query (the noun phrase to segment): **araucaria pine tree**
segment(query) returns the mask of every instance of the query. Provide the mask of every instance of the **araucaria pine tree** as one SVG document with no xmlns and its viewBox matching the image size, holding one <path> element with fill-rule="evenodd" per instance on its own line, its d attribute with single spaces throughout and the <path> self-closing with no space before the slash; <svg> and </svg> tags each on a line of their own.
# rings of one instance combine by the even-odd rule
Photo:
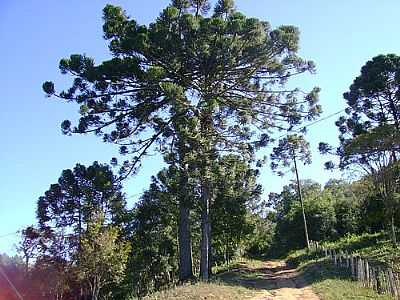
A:
<svg viewBox="0 0 400 300">
<path fill-rule="evenodd" d="M 314 72 L 314 62 L 301 59 L 297 54 L 299 42 L 299 30 L 292 26 L 283 26 L 273 29 L 267 22 L 254 18 L 249 18 L 236 10 L 233 1 L 219 0 L 213 10 L 208 0 L 174 0 L 159 16 L 155 21 L 148 25 L 140 25 L 119 7 L 108 5 L 104 8 L 104 36 L 109 43 L 112 58 L 97 64 L 87 55 L 73 55 L 60 61 L 60 69 L 74 78 L 72 87 L 62 92 L 56 92 L 53 82 L 46 82 L 42 85 L 46 93 L 80 105 L 80 120 L 74 127 L 69 120 L 62 123 L 63 133 L 93 133 L 101 137 L 104 141 L 120 145 L 120 152 L 130 158 L 121 164 L 121 176 L 125 177 L 136 172 L 143 157 L 151 151 L 157 150 L 167 155 L 170 151 L 179 152 L 179 164 L 183 171 L 189 164 L 199 177 L 202 207 L 201 278 L 207 280 L 209 275 L 210 244 L 210 222 L 209 213 L 210 203 L 214 196 L 211 167 L 216 158 L 222 153 L 236 153 L 247 159 L 252 158 L 255 149 L 268 143 L 270 134 L 275 129 L 283 130 L 315 117 L 321 112 L 318 102 L 318 87 L 306 94 L 298 89 L 289 90 L 283 86 L 289 78 L 308 71 Z M 184 214 L 179 222 L 182 232 L 180 242 L 182 262 L 190 265 L 190 235 L 184 233 L 188 231 L 187 210 L 181 209 Z M 182 265 L 181 280 L 192 276 L 192 266 Z"/>
</svg>

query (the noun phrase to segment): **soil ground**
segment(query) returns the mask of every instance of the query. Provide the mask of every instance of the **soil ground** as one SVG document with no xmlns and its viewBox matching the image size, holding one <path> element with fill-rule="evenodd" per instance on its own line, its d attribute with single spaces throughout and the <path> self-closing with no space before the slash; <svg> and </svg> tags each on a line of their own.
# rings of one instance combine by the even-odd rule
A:
<svg viewBox="0 0 400 300">
<path fill-rule="evenodd" d="M 318 300 L 320 299 L 312 290 L 304 278 L 301 273 L 290 267 L 284 261 L 267 261 L 262 268 L 252 269 L 248 269 L 246 273 L 248 275 L 243 279 L 236 280 L 236 282 L 244 286 L 255 288 L 259 292 L 250 300 Z"/>
</svg>

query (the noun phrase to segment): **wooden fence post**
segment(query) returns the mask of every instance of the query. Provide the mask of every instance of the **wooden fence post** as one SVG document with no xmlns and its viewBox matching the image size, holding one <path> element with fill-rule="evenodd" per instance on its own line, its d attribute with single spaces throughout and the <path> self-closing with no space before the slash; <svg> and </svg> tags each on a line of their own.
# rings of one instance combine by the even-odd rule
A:
<svg viewBox="0 0 400 300">
<path fill-rule="evenodd" d="M 354 257 L 352 254 L 350 257 L 350 263 L 351 275 L 354 280 L 355 278 L 355 270 L 354 261 Z"/>
<path fill-rule="evenodd" d="M 337 266 L 337 259 L 336 250 L 333 250 L 334 260 L 334 265 Z"/>
<path fill-rule="evenodd" d="M 361 263 L 361 257 L 357 256 L 357 281 L 361 281 L 362 277 L 361 272 L 362 274 Z"/>
<path fill-rule="evenodd" d="M 369 264 L 367 259 L 365 259 L 365 284 L 366 282 L 365 286 L 368 287 L 370 287 L 370 277 L 369 268 Z"/>
<path fill-rule="evenodd" d="M 380 268 L 378 265 L 376 268 L 376 279 L 377 291 L 378 293 L 382 293 L 383 291 L 381 276 L 380 272 Z"/>
<path fill-rule="evenodd" d="M 392 269 L 390 268 L 389 267 L 388 272 L 389 278 L 391 290 L 391 294 L 396 298 L 394 299 L 398 299 L 398 292 L 395 280 Z"/>
<path fill-rule="evenodd" d="M 332 262 L 336 267 L 350 269 L 351 276 L 354 280 L 358 281 L 365 287 L 370 288 L 381 294 L 384 293 L 393 296 L 396 300 L 400 300 L 400 273 L 394 272 L 392 268 L 377 264 L 366 259 L 358 255 L 354 255 L 345 250 L 345 251 L 327 248 L 324 247 L 320 248 L 318 242 L 312 242 L 312 249 L 319 250 L 324 257 L 332 261 Z"/>
<path fill-rule="evenodd" d="M 375 271 L 375 267 L 371 265 L 370 268 L 370 274 L 371 284 L 371 288 L 376 291 L 376 280 Z"/>
</svg>

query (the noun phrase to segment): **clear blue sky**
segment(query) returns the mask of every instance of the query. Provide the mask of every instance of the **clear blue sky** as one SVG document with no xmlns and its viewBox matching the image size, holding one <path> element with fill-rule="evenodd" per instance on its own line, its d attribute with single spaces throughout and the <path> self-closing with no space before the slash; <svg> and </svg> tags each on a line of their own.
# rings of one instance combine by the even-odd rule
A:
<svg viewBox="0 0 400 300">
<path fill-rule="evenodd" d="M 89 1 L 75 0 L 61 1 L 1 0 L 0 5 L 0 58 L 1 105 L 0 114 L 1 142 L 0 153 L 0 252 L 14 253 L 13 244 L 17 242 L 17 235 L 3 236 L 35 222 L 36 199 L 59 177 L 61 170 L 73 167 L 77 162 L 89 164 L 96 160 L 107 163 L 117 152 L 117 148 L 103 143 L 93 136 L 63 136 L 60 131 L 60 122 L 65 119 L 77 119 L 79 107 L 44 97 L 41 86 L 45 80 L 55 80 L 56 86 L 67 87 L 71 78 L 60 75 L 58 69 L 59 59 L 74 53 L 85 53 L 99 61 L 108 57 L 107 44 L 102 38 L 101 12 L 106 3 L 121 5 L 133 17 L 141 23 L 150 23 L 170 1 L 164 0 Z M 344 108 L 342 96 L 364 63 L 375 55 L 383 53 L 400 53 L 400 41 L 398 37 L 400 2 L 396 0 L 332 1 L 310 0 L 295 1 L 291 0 L 237 0 L 237 7 L 246 14 L 269 21 L 274 26 L 289 24 L 299 26 L 301 33 L 301 55 L 316 62 L 318 71 L 314 76 L 307 75 L 296 81 L 297 85 L 305 89 L 317 86 L 322 87 L 321 100 L 325 116 Z M 325 183 L 333 174 L 323 170 L 322 164 L 326 159 L 320 157 L 316 151 L 317 143 L 321 140 L 336 144 L 337 132 L 332 118 L 311 128 L 308 136 L 313 148 L 314 160 L 313 165 L 301 168 L 301 176 Z M 156 173 L 163 166 L 159 157 L 150 157 L 145 162 L 139 175 L 126 182 L 125 189 L 128 196 L 139 194 L 148 186 L 150 176 Z M 291 180 L 291 175 L 281 179 L 264 168 L 260 179 L 266 194 L 272 191 L 278 191 Z M 131 206 L 138 196 L 134 196 L 129 199 Z"/>
</svg>

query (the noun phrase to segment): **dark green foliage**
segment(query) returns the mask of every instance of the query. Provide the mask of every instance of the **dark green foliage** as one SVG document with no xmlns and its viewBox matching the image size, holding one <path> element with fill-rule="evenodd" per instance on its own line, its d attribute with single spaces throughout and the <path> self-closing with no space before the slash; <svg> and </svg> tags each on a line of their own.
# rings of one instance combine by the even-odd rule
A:
<svg viewBox="0 0 400 300">
<path fill-rule="evenodd" d="M 77 164 L 73 170 L 68 169 L 63 171 L 57 183 L 51 185 L 49 189 L 38 201 L 37 215 L 40 228 L 43 232 L 49 231 L 53 234 L 64 234 L 69 231 L 68 246 L 72 248 L 79 247 L 80 237 L 90 219 L 95 212 L 100 211 L 104 213 L 107 222 L 122 226 L 124 221 L 125 207 L 125 200 L 121 191 L 122 187 L 113 174 L 109 166 L 94 162 L 92 166 L 87 167 Z"/>
<path fill-rule="evenodd" d="M 399 142 L 398 132 L 400 128 L 399 117 L 400 94 L 398 88 L 400 77 L 400 57 L 393 54 L 375 56 L 362 67 L 360 75 L 356 77 L 348 92 L 342 94 L 347 103 L 346 115 L 339 118 L 336 124 L 339 130 L 340 147 L 335 151 L 340 158 L 340 165 L 341 169 L 358 166 L 369 175 L 380 171 L 381 167 L 389 165 L 397 159 L 398 146 Z M 329 145 L 321 142 L 320 147 L 321 152 L 326 153 L 334 151 Z"/>
<path fill-rule="evenodd" d="M 362 182 L 354 182 L 350 184 L 342 180 L 329 180 L 324 187 L 324 193 L 327 193 L 334 203 L 334 207 L 336 219 L 335 229 L 338 236 L 343 236 L 347 234 L 354 234 L 362 231 L 362 220 L 365 215 L 362 208 L 366 200 L 365 197 L 368 191 L 367 187 L 362 185 Z"/>
<path fill-rule="evenodd" d="M 366 232 L 371 232 L 373 233 L 378 232 L 384 229 L 386 224 L 385 223 L 385 210 L 384 201 L 378 196 L 380 195 L 371 195 L 367 197 L 365 202 L 363 204 L 362 210 L 364 217 L 361 221 L 361 225 L 362 225 Z"/>
<path fill-rule="evenodd" d="M 368 185 L 361 182 L 348 183 L 340 180 L 330 180 L 322 190 L 319 184 L 309 180 L 302 183 L 305 210 L 309 227 L 310 240 L 322 241 L 333 240 L 339 237 L 354 233 L 359 233 L 374 225 L 370 219 L 374 211 L 365 211 L 365 206 L 368 202 L 367 196 L 370 192 Z M 281 254 L 292 249 L 298 249 L 304 247 L 304 239 L 303 239 L 301 207 L 299 202 L 296 197 L 296 192 L 294 184 L 284 187 L 280 194 L 271 194 L 269 203 L 272 208 L 276 209 L 276 228 L 274 246 L 271 250 L 274 254 Z"/>
<path fill-rule="evenodd" d="M 38 299 L 53 299 L 85 297 L 92 294 L 95 300 L 101 295 L 112 295 L 109 285 L 117 285 L 123 276 L 125 267 L 124 258 L 130 250 L 120 229 L 127 229 L 127 215 L 125 199 L 121 191 L 122 186 L 108 165 L 103 165 L 95 162 L 89 167 L 77 164 L 74 169 L 63 170 L 57 184 L 52 184 L 49 189 L 38 201 L 37 213 L 38 225 L 26 228 L 23 232 L 23 238 L 19 248 L 25 258 L 25 276 L 35 285 L 31 290 L 37 294 Z M 100 217 L 102 221 L 96 223 L 97 234 L 92 233 L 89 240 L 88 230 L 92 228 L 93 220 Z M 118 258 L 121 263 L 117 264 L 111 260 Z M 103 235 L 103 227 L 107 229 Z M 31 295 L 30 299 L 37 299 Z"/>
<path fill-rule="evenodd" d="M 215 263 L 219 264 L 223 262 L 227 263 L 233 258 L 243 242 L 253 233 L 254 227 L 250 219 L 251 208 L 257 205 L 260 200 L 261 192 L 261 186 L 256 183 L 258 172 L 251 169 L 246 162 L 233 155 L 228 155 L 219 160 L 218 171 L 215 182 L 217 192 L 214 201 L 211 205 L 211 224 L 213 233 L 212 237 L 215 253 L 213 258 Z"/>
<path fill-rule="evenodd" d="M 255 138 L 250 123 L 262 129 L 283 128 L 299 124 L 304 119 L 311 119 L 319 114 L 317 88 L 302 98 L 299 90 L 280 91 L 279 86 L 294 75 L 308 71 L 314 72 L 314 64 L 297 56 L 299 33 L 297 27 L 283 26 L 273 30 L 268 23 L 252 18 L 248 18 L 233 9 L 233 1 L 219 1 L 215 8 L 215 17 L 209 18 L 202 15 L 209 9 L 208 1 L 173 1 L 172 5 L 163 10 L 158 19 L 148 26 L 140 25 L 134 20 L 128 18 L 121 8 L 109 5 L 104 8 L 104 36 L 108 41 L 113 58 L 96 65 L 92 59 L 83 55 L 74 55 L 60 61 L 60 71 L 73 75 L 74 81 L 70 89 L 57 94 L 51 81 L 43 85 L 44 92 L 79 104 L 81 116 L 78 125 L 72 127 L 70 122 L 64 122 L 62 128 L 65 133 L 73 132 L 80 133 L 92 132 L 103 137 L 104 141 L 121 145 L 121 153 L 131 154 L 131 159 L 122 164 L 122 174 L 133 172 L 140 160 L 156 142 L 164 144 L 173 142 L 178 130 L 176 124 L 205 124 L 206 120 L 213 120 L 210 136 L 204 137 L 205 132 L 198 132 L 204 138 L 215 137 L 213 144 L 219 148 L 246 149 L 244 141 Z M 191 132 L 191 137 L 195 136 L 197 132 Z M 225 18 L 220 18 L 220 14 L 225 14 Z"/>
<path fill-rule="evenodd" d="M 152 291 L 156 291 L 177 281 L 178 277 L 178 255 L 177 232 L 177 224 L 178 210 L 176 196 L 168 192 L 168 187 L 165 182 L 160 181 L 163 175 L 173 175 L 173 173 L 163 171 L 159 174 L 158 179 L 154 178 L 149 190 L 145 192 L 140 201 L 133 210 L 131 229 L 132 231 L 132 256 L 130 262 L 130 275 L 129 282 L 135 282 L 134 293 L 138 295 L 144 295 Z"/>
<path fill-rule="evenodd" d="M 219 17 L 226 17 L 231 16 L 235 9 L 235 5 L 233 0 L 219 0 L 216 5 L 214 9 L 214 16 Z"/>
<path fill-rule="evenodd" d="M 249 216 L 250 220 L 249 221 L 253 228 L 253 231 L 247 237 L 245 243 L 245 254 L 254 257 L 265 257 L 270 251 L 271 246 L 273 245 L 273 241 L 275 229 L 275 220 L 272 220 L 270 215 L 274 213 L 269 213 L 266 217 L 262 217 L 258 215 L 253 215 Z"/>
<path fill-rule="evenodd" d="M 399 88 L 400 78 L 400 57 L 394 54 L 378 55 L 364 65 L 361 69 L 361 74 L 355 79 L 348 92 L 344 93 L 343 96 L 347 103 L 346 116 L 340 117 L 336 124 L 339 129 L 339 136 L 340 146 L 336 149 L 336 153 L 340 158 L 340 169 L 359 168 L 367 175 L 374 186 L 379 198 L 383 200 L 385 213 L 385 220 L 390 220 L 390 227 L 393 242 L 396 243 L 396 237 L 395 218 L 400 206 L 397 200 L 398 187 L 396 183 L 399 178 L 398 166 L 400 121 L 400 92 Z M 330 153 L 333 149 L 328 145 L 321 142 L 320 147 L 321 153 Z M 333 163 L 328 162 L 325 167 L 330 168 L 334 167 Z M 377 204 L 372 200 L 371 204 Z M 381 223 L 386 223 L 383 219 Z"/>
</svg>

